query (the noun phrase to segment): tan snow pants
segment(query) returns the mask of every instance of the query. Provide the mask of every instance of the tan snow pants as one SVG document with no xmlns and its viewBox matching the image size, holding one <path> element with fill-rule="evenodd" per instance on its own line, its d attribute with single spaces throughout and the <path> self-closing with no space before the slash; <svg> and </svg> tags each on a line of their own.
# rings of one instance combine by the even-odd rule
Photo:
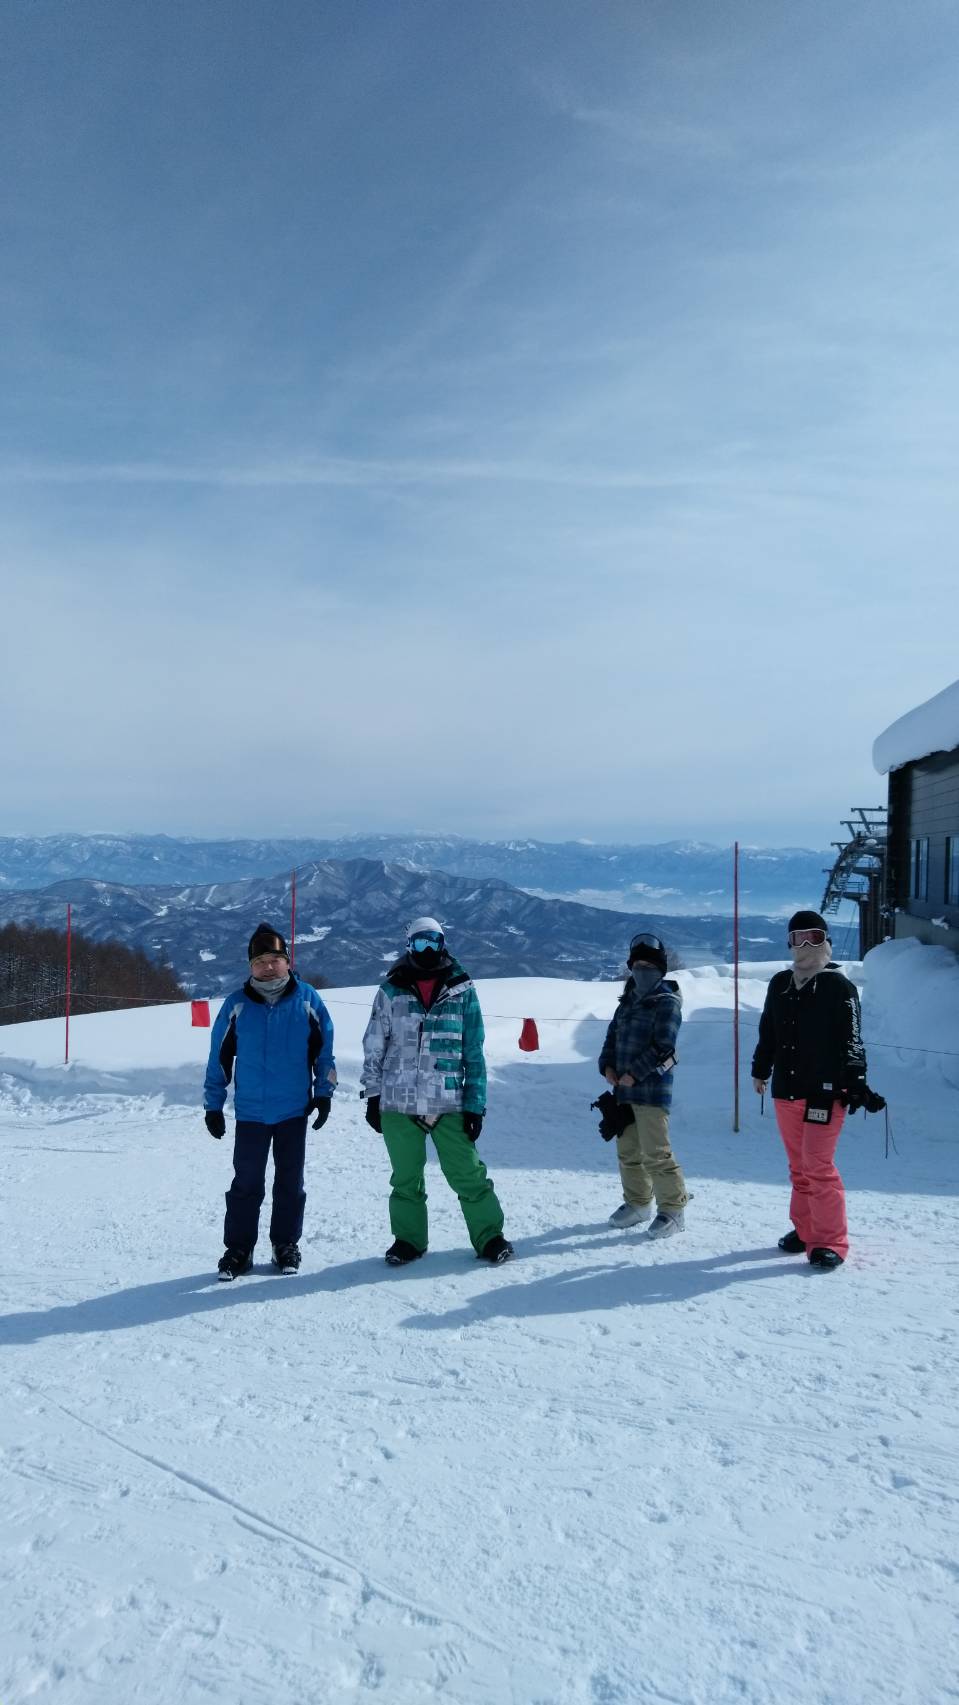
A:
<svg viewBox="0 0 959 1705">
<path fill-rule="evenodd" d="M 658 1209 L 675 1213 L 680 1211 L 688 1200 L 683 1173 L 671 1150 L 669 1135 L 669 1115 L 663 1108 L 634 1103 L 631 1108 L 633 1121 L 616 1140 L 624 1200 L 633 1205 L 646 1206 L 655 1198 Z"/>
</svg>

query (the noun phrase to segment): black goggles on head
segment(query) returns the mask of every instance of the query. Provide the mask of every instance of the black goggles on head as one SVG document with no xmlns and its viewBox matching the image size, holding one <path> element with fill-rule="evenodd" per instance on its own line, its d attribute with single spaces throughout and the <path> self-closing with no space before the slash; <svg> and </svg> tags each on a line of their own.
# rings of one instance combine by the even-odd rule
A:
<svg viewBox="0 0 959 1705">
<path fill-rule="evenodd" d="M 640 948 L 646 947 L 665 956 L 666 952 L 665 944 L 655 934 L 641 933 L 633 937 L 629 945 L 629 955 L 631 959 Z"/>
</svg>

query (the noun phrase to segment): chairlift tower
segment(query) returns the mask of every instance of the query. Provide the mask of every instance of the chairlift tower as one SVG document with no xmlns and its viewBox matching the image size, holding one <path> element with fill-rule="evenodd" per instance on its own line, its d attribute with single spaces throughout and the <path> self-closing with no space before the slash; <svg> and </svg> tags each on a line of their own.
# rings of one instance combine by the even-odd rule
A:
<svg viewBox="0 0 959 1705">
<path fill-rule="evenodd" d="M 858 906 L 860 959 L 886 936 L 888 912 L 886 890 L 887 855 L 887 814 L 885 806 L 873 808 L 855 807 L 843 822 L 849 839 L 832 843 L 838 852 L 832 869 L 826 872 L 828 878 L 820 908 L 823 915 L 835 914 L 843 900 L 852 900 Z"/>
</svg>

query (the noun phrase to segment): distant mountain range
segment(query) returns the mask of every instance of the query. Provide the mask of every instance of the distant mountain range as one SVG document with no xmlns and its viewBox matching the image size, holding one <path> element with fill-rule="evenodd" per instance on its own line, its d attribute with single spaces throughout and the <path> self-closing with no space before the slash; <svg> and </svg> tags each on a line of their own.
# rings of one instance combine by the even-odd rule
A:
<svg viewBox="0 0 959 1705">
<path fill-rule="evenodd" d="M 488 842 L 449 836 L 358 835 L 331 839 L 198 840 L 164 836 L 62 835 L 0 838 L 0 891 L 38 888 L 68 878 L 85 877 L 122 886 L 222 884 L 331 861 L 372 860 L 418 872 L 441 871 L 453 876 L 499 880 L 535 895 L 573 900 L 591 907 L 641 915 L 722 917 L 732 912 L 732 849 L 694 842 L 612 846 L 575 842 L 552 843 L 535 840 Z M 742 848 L 740 856 L 740 904 L 743 911 L 770 916 L 787 915 L 799 906 L 818 905 L 833 856 L 829 851 L 791 848 Z"/>
<path fill-rule="evenodd" d="M 664 917 L 656 913 L 628 913 L 535 895 L 497 879 L 475 879 L 398 862 L 357 858 L 300 863 L 297 875 L 297 969 L 307 975 L 321 974 L 335 986 L 374 982 L 404 946 L 405 925 L 420 912 L 437 915 L 447 928 L 451 948 L 475 976 L 530 975 L 599 980 L 621 977 L 628 940 L 638 928 L 648 927 L 663 935 L 677 963 L 700 964 L 731 958 L 731 921 L 718 915 Z M 69 900 L 75 929 L 95 940 L 116 939 L 171 964 L 189 993 L 214 995 L 232 986 L 246 974 L 246 943 L 261 918 L 290 933 L 291 885 L 289 872 L 232 881 L 134 885 L 74 875 L 39 889 L 9 888 L 0 894 L 0 924 L 12 921 L 62 929 Z M 782 918 L 756 915 L 743 919 L 743 958 L 780 958 L 784 952 Z"/>
</svg>

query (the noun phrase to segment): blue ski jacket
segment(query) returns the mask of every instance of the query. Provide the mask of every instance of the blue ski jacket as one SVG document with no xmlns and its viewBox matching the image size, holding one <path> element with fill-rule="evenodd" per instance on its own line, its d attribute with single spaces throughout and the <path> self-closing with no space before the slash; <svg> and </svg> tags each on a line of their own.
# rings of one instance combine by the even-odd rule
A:
<svg viewBox="0 0 959 1705">
<path fill-rule="evenodd" d="M 328 1010 L 317 991 L 291 973 L 288 987 L 274 1005 L 267 1002 L 248 982 L 225 999 L 214 1024 L 204 1088 L 204 1110 L 223 1110 L 232 1077 L 236 1119 L 272 1125 L 303 1115 L 312 1097 L 332 1097 L 337 1080 L 333 1053 L 333 1025 Z"/>
</svg>

